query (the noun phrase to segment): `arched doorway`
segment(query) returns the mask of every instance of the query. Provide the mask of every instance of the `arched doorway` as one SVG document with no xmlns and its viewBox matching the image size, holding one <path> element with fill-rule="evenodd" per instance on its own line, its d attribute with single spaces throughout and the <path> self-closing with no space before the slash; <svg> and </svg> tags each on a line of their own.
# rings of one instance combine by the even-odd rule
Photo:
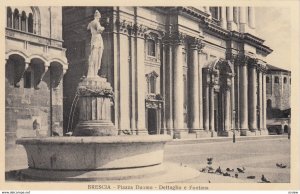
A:
<svg viewBox="0 0 300 194">
<path fill-rule="evenodd" d="M 221 59 L 215 59 L 208 63 L 205 69 L 203 77 L 206 77 L 206 80 L 204 80 L 204 85 L 210 89 L 204 89 L 204 96 L 207 96 L 207 92 L 209 93 L 208 98 L 209 108 L 204 108 L 209 111 L 209 119 L 204 119 L 205 121 L 209 120 L 209 128 L 212 132 L 216 132 L 220 136 L 228 136 L 229 132 L 232 128 L 231 123 L 232 125 L 232 114 L 233 110 L 232 101 L 232 96 L 231 92 L 232 88 L 233 69 L 233 65 L 228 61 Z M 203 107 L 206 107 L 205 103 Z"/>
</svg>

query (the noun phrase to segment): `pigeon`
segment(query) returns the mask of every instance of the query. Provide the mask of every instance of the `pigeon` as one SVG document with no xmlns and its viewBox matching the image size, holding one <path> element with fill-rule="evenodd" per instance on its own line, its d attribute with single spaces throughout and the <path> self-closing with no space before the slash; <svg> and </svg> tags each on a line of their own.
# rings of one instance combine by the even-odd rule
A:
<svg viewBox="0 0 300 194">
<path fill-rule="evenodd" d="M 247 179 L 255 179 L 255 176 L 247 176 Z"/>
<path fill-rule="evenodd" d="M 238 168 L 237 169 L 239 173 L 244 173 L 244 169 Z"/>
<path fill-rule="evenodd" d="M 223 173 L 223 176 L 229 176 L 231 175 L 227 172 Z"/>
<path fill-rule="evenodd" d="M 262 173 L 261 181 L 266 183 L 270 183 L 269 179 L 268 181 L 267 179 Z"/>
<path fill-rule="evenodd" d="M 206 172 L 207 171 L 206 168 L 203 168 L 199 171 L 202 172 Z"/>
<path fill-rule="evenodd" d="M 286 165 L 285 165 L 281 163 L 280 164 L 276 163 L 276 166 L 280 168 L 286 168 Z"/>
<path fill-rule="evenodd" d="M 233 170 L 235 169 L 226 168 L 226 171 L 231 172 L 235 171 Z"/>
<path fill-rule="evenodd" d="M 215 173 L 222 174 L 223 173 L 220 167 L 220 166 L 216 169 Z"/>
<path fill-rule="evenodd" d="M 72 136 L 73 132 L 72 131 L 70 131 L 64 134 L 67 136 Z"/>
</svg>

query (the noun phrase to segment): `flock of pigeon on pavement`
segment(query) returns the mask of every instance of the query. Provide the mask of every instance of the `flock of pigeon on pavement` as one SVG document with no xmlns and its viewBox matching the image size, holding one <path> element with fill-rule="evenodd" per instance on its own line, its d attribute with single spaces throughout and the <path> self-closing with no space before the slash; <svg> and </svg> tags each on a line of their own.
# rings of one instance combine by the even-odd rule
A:
<svg viewBox="0 0 300 194">
<path fill-rule="evenodd" d="M 225 171 L 222 170 L 220 166 L 215 170 L 211 165 L 212 165 L 213 158 L 209 157 L 211 158 L 207 158 L 207 162 L 208 166 L 205 166 L 207 167 L 201 169 L 200 172 L 207 173 L 212 173 L 225 176 L 238 178 L 240 173 L 245 173 L 246 169 L 245 167 L 237 167 L 236 170 L 232 168 L 228 168 L 227 167 Z M 271 183 L 271 181 L 266 178 L 264 174 L 262 174 L 261 179 L 261 183 Z M 287 165 L 280 163 L 276 163 L 276 166 L 280 168 L 286 168 Z M 247 179 L 255 179 L 256 177 L 257 176 L 249 175 L 251 176 L 247 176 Z M 234 175 L 231 174 L 235 173 L 234 174 Z"/>
</svg>

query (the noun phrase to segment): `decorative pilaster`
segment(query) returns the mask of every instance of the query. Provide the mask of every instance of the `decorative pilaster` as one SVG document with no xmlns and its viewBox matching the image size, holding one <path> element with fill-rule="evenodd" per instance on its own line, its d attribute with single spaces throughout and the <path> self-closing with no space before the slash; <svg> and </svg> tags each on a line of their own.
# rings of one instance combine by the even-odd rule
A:
<svg viewBox="0 0 300 194">
<path fill-rule="evenodd" d="M 125 20 L 124 20 L 120 22 L 116 21 L 118 31 L 119 43 L 120 47 L 118 48 L 119 58 L 118 64 L 119 76 L 117 82 L 118 82 L 119 96 L 119 104 L 118 106 L 119 110 L 118 115 L 119 122 L 119 126 L 120 134 L 122 130 L 126 130 L 130 129 L 130 90 L 129 86 L 130 80 L 129 76 L 130 74 L 129 42 L 129 29 L 131 29 L 132 25 L 132 23 Z"/>
<path fill-rule="evenodd" d="M 145 57 L 144 44 L 144 36 L 147 29 L 148 28 L 142 25 L 136 24 L 135 23 L 134 27 L 136 39 L 136 53 L 137 51 L 136 58 L 136 77 L 137 81 L 136 86 L 136 95 L 137 93 L 136 100 L 137 104 L 136 105 L 136 113 L 137 123 L 136 125 L 137 129 L 136 133 L 137 135 L 144 134 L 148 134 L 148 131 L 146 130 L 145 119 L 145 68 L 144 61 Z"/>
</svg>

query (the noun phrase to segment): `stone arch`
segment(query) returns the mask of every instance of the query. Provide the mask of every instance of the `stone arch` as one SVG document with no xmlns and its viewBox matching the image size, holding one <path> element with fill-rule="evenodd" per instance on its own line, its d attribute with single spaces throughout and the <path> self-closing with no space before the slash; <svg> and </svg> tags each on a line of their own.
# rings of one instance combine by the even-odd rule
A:
<svg viewBox="0 0 300 194">
<path fill-rule="evenodd" d="M 64 69 L 65 69 L 63 64 L 60 62 L 56 60 L 52 60 L 51 63 L 49 60 L 50 68 L 50 76 L 51 80 L 49 80 L 50 86 L 52 88 L 57 88 L 62 80 L 63 78 L 64 73 Z"/>
<path fill-rule="evenodd" d="M 25 61 L 28 61 L 28 55 L 25 53 L 21 51 L 17 50 L 10 50 L 6 52 L 5 57 L 7 59 L 9 59 L 9 56 L 12 55 L 19 55 L 24 58 Z"/>
<path fill-rule="evenodd" d="M 8 81 L 9 84 L 16 86 L 14 87 L 18 87 L 20 86 L 19 83 L 22 77 L 24 72 L 26 69 L 26 65 L 25 60 L 26 62 L 26 57 L 23 55 L 17 52 L 11 52 L 7 57 L 5 68 L 5 76 Z"/>
</svg>

